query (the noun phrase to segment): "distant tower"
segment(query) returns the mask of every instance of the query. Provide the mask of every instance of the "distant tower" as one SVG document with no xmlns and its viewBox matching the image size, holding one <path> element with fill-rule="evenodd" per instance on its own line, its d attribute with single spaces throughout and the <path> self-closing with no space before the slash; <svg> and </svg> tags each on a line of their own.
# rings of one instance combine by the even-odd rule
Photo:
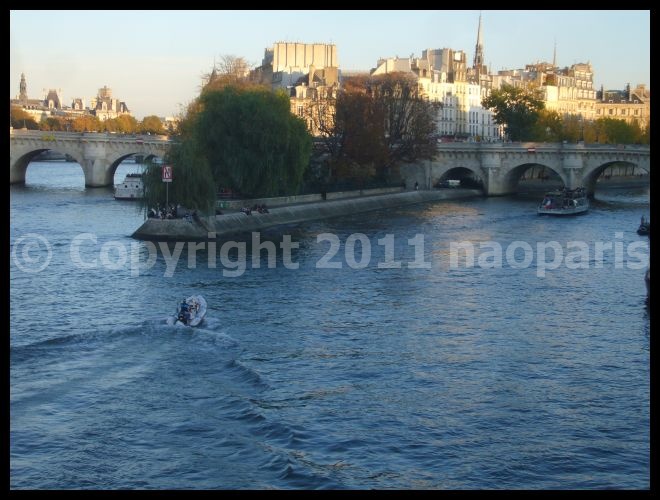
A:
<svg viewBox="0 0 660 500">
<path fill-rule="evenodd" d="M 26 82 L 24 73 L 22 73 L 21 76 L 20 86 L 19 89 L 20 89 L 19 98 L 21 101 L 25 101 L 28 99 Z"/>
<path fill-rule="evenodd" d="M 477 70 L 477 74 L 480 75 L 484 64 L 483 47 L 482 33 L 481 14 L 480 12 L 479 18 L 478 29 L 478 33 L 473 63 L 473 68 Z"/>
<path fill-rule="evenodd" d="M 557 67 L 556 66 L 556 37 L 555 39 L 553 55 L 553 68 Z"/>
</svg>

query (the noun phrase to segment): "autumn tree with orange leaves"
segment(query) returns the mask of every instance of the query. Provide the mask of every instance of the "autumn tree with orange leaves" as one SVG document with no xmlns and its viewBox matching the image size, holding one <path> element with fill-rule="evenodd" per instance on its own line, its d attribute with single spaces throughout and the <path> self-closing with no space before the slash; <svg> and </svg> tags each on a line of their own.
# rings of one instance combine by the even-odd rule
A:
<svg viewBox="0 0 660 500">
<path fill-rule="evenodd" d="M 333 179 L 350 180 L 361 186 L 372 180 L 384 182 L 397 176 L 399 166 L 403 163 L 432 158 L 436 152 L 437 144 L 434 117 L 434 104 L 430 103 L 421 96 L 416 80 L 411 76 L 400 72 L 372 77 L 365 76 L 348 78 L 343 82 L 343 87 L 336 100 L 333 120 L 326 120 L 326 128 L 320 127 L 324 145 L 323 152 L 328 158 Z"/>
</svg>

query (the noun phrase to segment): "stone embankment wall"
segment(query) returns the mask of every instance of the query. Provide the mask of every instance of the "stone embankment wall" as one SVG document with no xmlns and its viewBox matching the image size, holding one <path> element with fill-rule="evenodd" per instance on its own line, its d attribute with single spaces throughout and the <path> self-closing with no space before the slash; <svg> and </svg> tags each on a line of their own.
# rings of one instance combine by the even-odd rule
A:
<svg viewBox="0 0 660 500">
<path fill-rule="evenodd" d="M 372 196 L 367 196 L 282 206 L 277 207 L 266 202 L 269 207 L 269 213 L 261 214 L 254 212 L 250 215 L 235 213 L 200 218 L 196 221 L 189 221 L 185 219 L 148 219 L 132 234 L 133 239 L 164 241 L 170 240 L 177 241 L 206 240 L 210 238 L 221 238 L 233 234 L 256 231 L 275 226 L 348 215 L 375 210 L 389 209 L 407 205 L 433 201 L 456 199 L 481 196 L 481 191 L 469 189 L 443 189 L 439 190 L 410 191 Z M 257 203 L 257 200 L 249 200 L 249 204 Z"/>
<path fill-rule="evenodd" d="M 252 199 L 248 201 L 244 200 L 236 200 L 232 199 L 218 200 L 217 205 L 219 209 L 231 209 L 238 210 L 249 204 L 250 206 L 259 205 L 265 205 L 270 208 L 295 204 L 304 203 L 319 202 L 324 201 L 322 193 L 283 197 L 279 197 Z M 371 196 L 376 195 L 398 193 L 402 192 L 402 188 L 398 187 L 392 187 L 388 188 L 379 188 L 356 191 L 352 191 L 330 192 L 326 194 L 326 200 L 333 200 L 351 198 L 358 196 Z"/>
</svg>

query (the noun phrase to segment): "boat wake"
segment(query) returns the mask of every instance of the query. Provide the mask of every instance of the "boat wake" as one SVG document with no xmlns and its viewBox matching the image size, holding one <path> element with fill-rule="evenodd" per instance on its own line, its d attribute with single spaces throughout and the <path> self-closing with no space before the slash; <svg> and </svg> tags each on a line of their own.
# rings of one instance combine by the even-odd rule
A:
<svg viewBox="0 0 660 500">
<path fill-rule="evenodd" d="M 91 353 L 96 350 L 101 350 L 110 346 L 114 346 L 119 349 L 137 341 L 145 341 L 155 346 L 171 339 L 189 339 L 188 343 L 214 346 L 224 348 L 238 346 L 238 341 L 222 331 L 223 325 L 218 319 L 208 318 L 200 326 L 193 329 L 183 325 L 168 326 L 167 321 L 172 319 L 171 316 L 157 316 L 145 319 L 142 323 L 136 325 L 116 327 L 109 330 L 101 331 L 96 330 L 59 336 L 27 344 L 10 347 L 10 358 L 12 366 L 34 359 L 46 360 L 50 357 L 60 357 L 63 353 L 74 356 L 81 352 Z"/>
</svg>

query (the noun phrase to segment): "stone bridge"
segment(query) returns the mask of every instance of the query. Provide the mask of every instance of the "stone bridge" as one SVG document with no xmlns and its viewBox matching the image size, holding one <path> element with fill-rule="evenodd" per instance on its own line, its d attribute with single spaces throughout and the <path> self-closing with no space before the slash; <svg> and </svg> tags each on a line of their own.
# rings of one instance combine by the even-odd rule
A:
<svg viewBox="0 0 660 500">
<path fill-rule="evenodd" d="M 574 144 L 559 143 L 444 143 L 439 146 L 439 151 L 433 160 L 401 166 L 401 175 L 409 188 L 417 182 L 420 187 L 428 189 L 435 186 L 439 181 L 471 177 L 480 180 L 486 195 L 504 195 L 516 192 L 518 183 L 525 171 L 533 166 L 544 166 L 557 174 L 568 188 L 585 187 L 589 195 L 593 196 L 597 179 L 607 167 L 616 164 L 626 164 L 641 168 L 650 174 L 650 147 L 634 145 Z"/>
<path fill-rule="evenodd" d="M 167 152 L 172 142 L 167 136 L 133 135 L 106 133 L 78 133 L 18 130 L 10 128 L 10 183 L 24 183 L 26 171 L 30 161 L 39 154 L 47 150 L 51 150 L 72 156 L 83 168 L 86 187 L 112 186 L 116 169 L 124 159 L 134 154 L 144 155 L 147 159 L 156 156 L 162 158 Z"/>
<path fill-rule="evenodd" d="M 443 143 L 433 160 L 401 166 L 401 175 L 410 188 L 416 183 L 423 188 L 429 189 L 442 180 L 471 177 L 480 181 L 486 195 L 504 195 L 516 192 L 518 182 L 526 170 L 534 166 L 543 166 L 555 172 L 567 188 L 586 186 L 588 194 L 593 195 L 597 179 L 606 168 L 614 164 L 636 166 L 650 173 L 650 146 L 550 143 Z M 25 183 L 25 172 L 31 159 L 47 149 L 72 156 L 83 168 L 86 187 L 112 186 L 116 169 L 122 160 L 134 154 L 163 157 L 172 143 L 167 136 L 130 135 L 103 133 L 77 133 L 16 130 L 10 128 L 10 183 Z"/>
</svg>

